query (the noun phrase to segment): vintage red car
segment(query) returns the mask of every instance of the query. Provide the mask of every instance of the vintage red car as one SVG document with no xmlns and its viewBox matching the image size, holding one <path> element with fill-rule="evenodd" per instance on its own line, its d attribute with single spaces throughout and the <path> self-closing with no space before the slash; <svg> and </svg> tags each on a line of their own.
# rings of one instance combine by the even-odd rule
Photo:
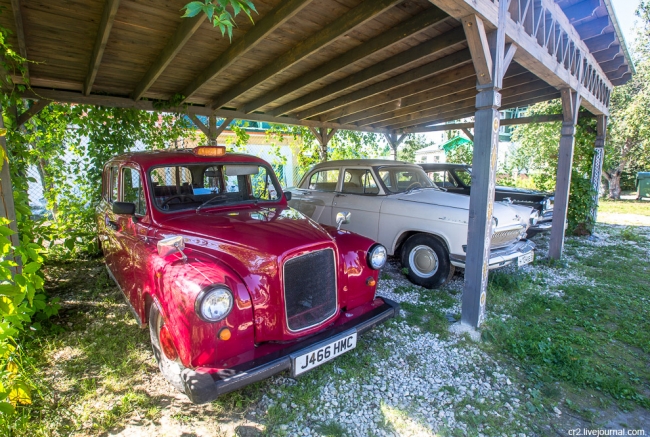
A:
<svg viewBox="0 0 650 437">
<path fill-rule="evenodd" d="M 271 167 L 264 161 L 254 156 L 226 153 L 224 147 L 206 146 L 190 150 L 131 153 L 112 158 L 104 167 L 102 200 L 97 209 L 97 222 L 100 243 L 109 273 L 123 292 L 140 326 L 149 326 L 154 353 L 164 376 L 195 403 L 209 402 L 218 396 L 285 370 L 296 376 L 356 347 L 357 335 L 396 315 L 398 307 L 396 303 L 375 296 L 378 271 L 385 263 L 387 249 L 367 238 L 333 227 L 320 225 L 290 207 Z M 339 222 L 349 219 L 342 214 Z"/>
</svg>

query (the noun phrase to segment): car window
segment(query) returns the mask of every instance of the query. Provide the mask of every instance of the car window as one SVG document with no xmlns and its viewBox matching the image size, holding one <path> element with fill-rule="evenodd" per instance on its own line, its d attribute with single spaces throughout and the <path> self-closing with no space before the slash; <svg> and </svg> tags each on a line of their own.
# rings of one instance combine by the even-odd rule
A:
<svg viewBox="0 0 650 437">
<path fill-rule="evenodd" d="M 144 216 L 146 213 L 146 201 L 141 178 L 139 171 L 128 167 L 123 169 L 122 182 L 122 201 L 136 204 L 135 213 L 137 215 Z"/>
<path fill-rule="evenodd" d="M 118 200 L 119 187 L 118 183 L 119 177 L 119 170 L 117 166 L 112 166 L 110 172 L 111 170 L 111 191 L 110 200 L 109 200 L 111 203 Z"/>
<path fill-rule="evenodd" d="M 458 185 L 452 176 L 449 171 L 443 170 L 439 171 L 432 171 L 428 172 L 428 176 L 438 187 L 445 188 L 456 188 Z"/>
<path fill-rule="evenodd" d="M 149 175 L 153 189 L 153 194 L 155 206 L 164 211 L 172 211 L 198 208 L 208 206 L 218 206 L 246 202 L 269 201 L 276 201 L 280 199 L 282 193 L 271 169 L 264 165 L 250 164 L 230 163 L 226 164 L 191 164 L 180 166 L 157 167 L 150 171 Z"/>
<path fill-rule="evenodd" d="M 468 186 L 471 186 L 471 174 L 468 170 L 464 169 L 459 169 L 455 171 L 456 178 L 457 177 L 464 185 Z"/>
<path fill-rule="evenodd" d="M 314 190 L 331 192 L 335 191 L 340 171 L 338 170 L 324 170 L 318 171 L 312 174 L 309 179 L 309 183 L 308 188 Z"/>
<path fill-rule="evenodd" d="M 376 181 L 370 169 L 346 169 L 344 175 L 342 190 L 342 192 L 347 193 L 369 195 L 375 195 L 379 193 L 379 190 Z"/>
<path fill-rule="evenodd" d="M 420 168 L 393 166 L 379 167 L 378 173 L 387 190 L 392 193 L 400 193 L 415 188 L 435 188 L 435 187 L 424 171 Z"/>
</svg>

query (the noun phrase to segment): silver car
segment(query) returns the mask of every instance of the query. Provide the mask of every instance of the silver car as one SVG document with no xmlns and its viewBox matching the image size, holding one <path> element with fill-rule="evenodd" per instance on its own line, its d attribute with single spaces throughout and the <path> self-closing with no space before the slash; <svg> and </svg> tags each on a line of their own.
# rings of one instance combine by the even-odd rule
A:
<svg viewBox="0 0 650 437">
<path fill-rule="evenodd" d="M 342 228 L 373 239 L 385 246 L 389 254 L 400 256 L 403 267 L 407 268 L 409 279 L 414 283 L 427 288 L 440 287 L 453 276 L 455 267 L 464 268 L 468 229 L 469 196 L 449 193 L 436 187 L 419 166 L 405 162 L 372 159 L 328 161 L 315 166 L 302 179 L 298 187 L 288 189 L 292 194 L 290 205 L 321 224 L 335 226 L 337 214 L 351 212 L 351 219 Z M 533 261 L 535 244 L 525 239 L 527 228 L 538 220 L 538 212 L 532 208 L 495 201 L 493 212 L 491 250 L 489 264 L 490 269 L 501 267 L 515 262 L 522 266 Z"/>
</svg>

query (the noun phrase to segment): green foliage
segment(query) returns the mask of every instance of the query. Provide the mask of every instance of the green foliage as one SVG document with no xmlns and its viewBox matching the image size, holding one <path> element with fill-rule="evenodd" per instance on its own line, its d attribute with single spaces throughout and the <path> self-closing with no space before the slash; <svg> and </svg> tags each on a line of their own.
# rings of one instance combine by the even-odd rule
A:
<svg viewBox="0 0 650 437">
<path fill-rule="evenodd" d="M 423 135 L 419 135 L 411 134 L 403 141 L 402 146 L 398 148 L 398 154 L 397 158 L 401 161 L 411 162 L 415 162 L 415 152 L 423 148 L 433 145 L 433 142 L 426 141 L 426 137 Z"/>
<path fill-rule="evenodd" d="M 466 143 L 464 144 L 460 144 L 455 147 L 445 148 L 445 154 L 447 162 L 454 163 L 468 164 L 472 165 L 473 153 L 473 143 Z"/>
<path fill-rule="evenodd" d="M 561 126 L 559 122 L 552 123 L 534 123 L 518 126 L 513 129 L 512 139 L 520 144 L 513 157 L 512 163 L 517 173 L 525 172 L 533 181 L 535 188 L 545 191 L 554 191 L 556 182 L 558 154 Z M 569 231 L 582 234 L 590 232 L 593 225 L 589 212 L 593 206 L 593 193 L 589 182 L 591 173 L 595 138 L 595 120 L 580 118 L 576 130 L 569 206 L 567 216 L 569 223 Z M 549 102 L 539 103 L 529 108 L 528 115 L 554 114 L 561 113 L 561 105 L 559 100 Z"/>
<path fill-rule="evenodd" d="M 201 1 L 193 1 L 185 5 L 181 10 L 185 10 L 183 17 L 193 17 L 201 13 L 205 13 L 214 27 L 219 27 L 223 36 L 226 32 L 232 41 L 232 28 L 236 25 L 233 18 L 241 12 L 247 15 L 253 23 L 251 12 L 257 12 L 253 2 L 249 0 L 215 0 L 203 0 Z M 233 12 L 228 9 L 229 5 Z"/>
</svg>

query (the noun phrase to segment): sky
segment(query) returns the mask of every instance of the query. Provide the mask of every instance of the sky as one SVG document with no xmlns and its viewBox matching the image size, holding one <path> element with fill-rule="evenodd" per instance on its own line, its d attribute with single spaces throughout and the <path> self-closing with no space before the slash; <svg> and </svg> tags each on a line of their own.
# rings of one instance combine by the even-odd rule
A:
<svg viewBox="0 0 650 437">
<path fill-rule="evenodd" d="M 640 0 L 611 0 L 611 1 L 621 29 L 623 33 L 628 47 L 630 47 L 634 40 L 634 27 L 636 19 L 634 13 L 640 2 Z"/>
</svg>

